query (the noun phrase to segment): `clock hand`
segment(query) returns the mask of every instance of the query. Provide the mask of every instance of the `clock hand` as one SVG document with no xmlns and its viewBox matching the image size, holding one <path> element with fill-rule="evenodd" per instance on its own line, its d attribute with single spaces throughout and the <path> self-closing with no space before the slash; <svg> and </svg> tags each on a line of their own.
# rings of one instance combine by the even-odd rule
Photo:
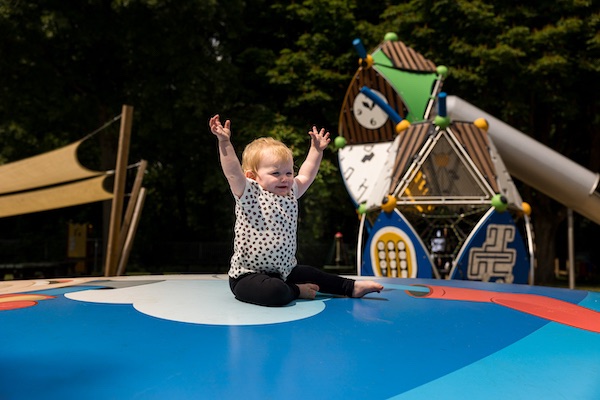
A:
<svg viewBox="0 0 600 400">
<path fill-rule="evenodd" d="M 374 102 L 368 103 L 366 102 L 362 102 L 362 105 L 366 108 L 370 110 L 374 110 L 372 109 L 374 108 L 376 104 Z"/>
<path fill-rule="evenodd" d="M 382 98 L 375 94 L 372 90 L 365 86 L 361 86 L 360 92 L 370 99 L 382 109 L 390 118 L 394 123 L 397 126 L 404 120 L 399 116 Z M 407 125 L 404 129 L 409 126 Z"/>
</svg>

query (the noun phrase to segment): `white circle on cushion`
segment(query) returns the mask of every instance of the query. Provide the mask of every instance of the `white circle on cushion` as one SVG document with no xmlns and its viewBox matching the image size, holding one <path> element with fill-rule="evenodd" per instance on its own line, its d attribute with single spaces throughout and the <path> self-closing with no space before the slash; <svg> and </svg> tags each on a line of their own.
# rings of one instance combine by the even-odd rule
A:
<svg viewBox="0 0 600 400">
<path fill-rule="evenodd" d="M 308 318 L 322 312 L 325 308 L 324 302 L 327 298 L 308 301 L 298 300 L 285 307 L 266 307 L 245 303 L 235 299 L 226 280 L 166 280 L 152 283 L 123 288 L 83 290 L 64 294 L 67 298 L 78 301 L 98 303 L 117 304 L 132 304 L 135 309 L 142 313 L 155 317 L 167 320 L 197 324 L 220 325 L 257 325 L 283 323 Z"/>
</svg>

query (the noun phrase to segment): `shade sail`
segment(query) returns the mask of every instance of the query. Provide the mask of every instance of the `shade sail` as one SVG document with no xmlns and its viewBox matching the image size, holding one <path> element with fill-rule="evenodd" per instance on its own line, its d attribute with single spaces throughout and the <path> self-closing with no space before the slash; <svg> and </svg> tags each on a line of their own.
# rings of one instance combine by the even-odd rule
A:
<svg viewBox="0 0 600 400">
<path fill-rule="evenodd" d="M 108 178 L 108 174 L 97 176 L 83 180 L 43 189 L 0 196 L 0 218 L 56 209 L 111 199 L 114 195 L 104 188 L 104 181 Z"/>
<path fill-rule="evenodd" d="M 25 159 L 5 164 L 0 166 L 0 194 L 17 192 L 69 182 L 103 174 L 103 172 L 94 171 L 86 168 L 81 165 L 77 158 L 77 149 L 84 139 L 78 141 L 58 149 Z"/>
</svg>

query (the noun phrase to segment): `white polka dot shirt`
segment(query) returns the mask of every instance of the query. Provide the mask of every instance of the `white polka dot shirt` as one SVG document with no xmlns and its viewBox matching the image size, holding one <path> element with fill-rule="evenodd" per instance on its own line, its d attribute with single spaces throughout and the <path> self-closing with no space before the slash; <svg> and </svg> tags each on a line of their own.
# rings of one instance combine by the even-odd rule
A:
<svg viewBox="0 0 600 400">
<path fill-rule="evenodd" d="M 296 196 L 298 185 L 294 182 L 290 195 L 282 196 L 265 191 L 255 180 L 247 179 L 243 195 L 236 199 L 235 211 L 236 219 L 235 225 L 234 252 L 231 261 L 229 276 L 235 279 L 244 274 L 260 272 L 269 273 L 279 273 L 284 281 L 296 264 L 298 204 Z"/>
</svg>

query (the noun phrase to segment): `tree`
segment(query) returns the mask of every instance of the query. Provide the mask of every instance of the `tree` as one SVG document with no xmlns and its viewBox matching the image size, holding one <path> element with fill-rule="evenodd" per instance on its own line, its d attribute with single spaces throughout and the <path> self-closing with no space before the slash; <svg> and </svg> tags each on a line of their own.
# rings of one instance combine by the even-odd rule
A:
<svg viewBox="0 0 600 400">
<path fill-rule="evenodd" d="M 193 232 L 196 237 L 213 238 L 215 230 L 227 232 L 229 223 L 222 223 L 222 204 L 212 200 L 221 185 L 215 178 L 216 171 L 214 142 L 205 129 L 209 115 L 215 109 L 227 106 L 236 95 L 238 71 L 232 65 L 225 45 L 236 32 L 228 27 L 240 25 L 241 2 L 235 0 L 218 2 L 192 1 L 183 3 L 168 1 L 106 1 L 86 0 L 75 5 L 65 2 L 42 1 L 33 3 L 0 1 L 0 30 L 3 34 L 0 44 L 0 85 L 3 89 L 0 99 L 0 134 L 3 140 L 0 160 L 7 162 L 47 151 L 80 138 L 119 113 L 122 104 L 134 105 L 134 130 L 130 160 L 148 159 L 150 163 L 145 184 L 150 190 L 139 235 L 141 241 L 166 237 L 185 238 Z M 99 163 L 109 169 L 115 151 L 105 151 Z"/>
</svg>

